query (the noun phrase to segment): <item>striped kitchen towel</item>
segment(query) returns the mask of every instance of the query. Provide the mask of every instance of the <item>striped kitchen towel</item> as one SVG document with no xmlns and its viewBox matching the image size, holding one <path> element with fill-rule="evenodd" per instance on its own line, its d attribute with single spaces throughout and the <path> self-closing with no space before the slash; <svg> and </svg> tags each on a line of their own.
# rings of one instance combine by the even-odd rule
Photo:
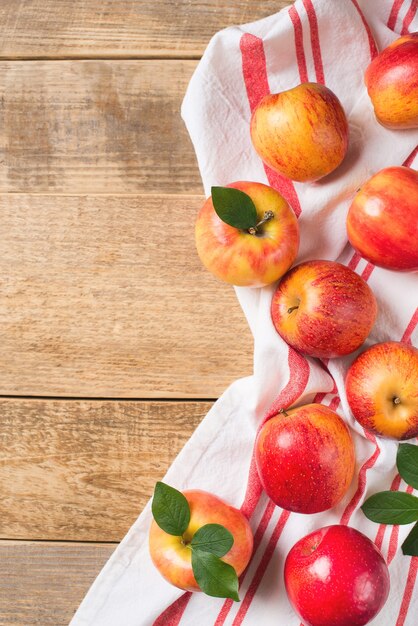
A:
<svg viewBox="0 0 418 626">
<path fill-rule="evenodd" d="M 236 292 L 254 337 L 254 374 L 233 384 L 215 404 L 169 470 L 164 480 L 179 489 L 198 488 L 214 492 L 242 509 L 250 521 L 255 537 L 254 557 L 241 579 L 240 603 L 180 591 L 163 580 L 153 566 L 148 553 L 147 538 L 151 517 L 149 504 L 142 513 L 94 583 L 73 620 L 71 626 L 299 626 L 300 622 L 287 600 L 283 582 L 283 565 L 286 554 L 298 539 L 320 526 L 338 523 L 353 525 L 375 541 L 389 562 L 392 590 L 385 608 L 373 622 L 373 626 L 417 626 L 418 622 L 418 558 L 402 556 L 399 547 L 410 527 L 377 526 L 366 519 L 359 508 L 367 496 L 384 489 L 410 491 L 397 474 L 395 464 L 396 442 L 376 438 L 363 430 L 350 413 L 344 391 L 344 375 L 354 356 L 331 360 L 325 370 L 315 359 L 305 358 L 287 346 L 276 333 L 269 318 L 273 286 L 260 289 L 236 288 Z M 347 244 L 345 216 L 354 193 L 361 183 L 384 166 L 404 164 L 418 168 L 418 131 L 390 131 L 377 124 L 363 82 L 364 71 L 374 55 L 402 33 L 418 30 L 417 0 L 298 0 L 295 4 L 261 21 L 224 30 L 213 37 L 192 78 L 183 103 L 182 114 L 193 142 L 207 195 L 212 185 L 223 185 L 238 180 L 253 180 L 271 184 L 288 199 L 299 219 L 302 237 L 298 261 L 318 258 L 336 260 L 348 265 L 367 280 L 377 297 L 380 314 L 367 344 L 391 339 L 418 344 L 418 274 L 397 274 L 377 268 L 361 259 Z M 310 516 L 290 513 L 272 504 L 261 488 L 252 457 L 254 437 L 260 423 L 282 407 L 313 401 L 323 403 L 338 411 L 352 429 L 357 455 L 356 474 L 348 494 L 334 510 Z M 295 184 L 264 166 L 251 146 L 249 131 L 250 113 L 265 94 L 287 89 L 307 80 L 326 84 L 341 99 L 350 123 L 350 148 L 346 160 L 333 174 L 316 184 Z"/>
</svg>

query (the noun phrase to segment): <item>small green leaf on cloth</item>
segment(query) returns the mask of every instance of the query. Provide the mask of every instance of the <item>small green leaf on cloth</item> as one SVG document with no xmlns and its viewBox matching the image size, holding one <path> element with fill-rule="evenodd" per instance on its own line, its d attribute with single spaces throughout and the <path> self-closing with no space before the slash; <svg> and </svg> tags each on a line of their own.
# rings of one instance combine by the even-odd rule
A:
<svg viewBox="0 0 418 626">
<path fill-rule="evenodd" d="M 389 524 L 408 524 L 418 520 L 418 498 L 408 493 L 392 491 L 384 491 L 376 494 L 367 499 L 361 508 L 368 519 L 378 523 Z"/>
<path fill-rule="evenodd" d="M 181 536 L 186 530 L 190 521 L 190 508 L 186 497 L 179 491 L 161 482 L 156 482 L 152 504 L 152 513 L 155 520 L 159 527 L 167 533 L 176 536 Z"/>
<path fill-rule="evenodd" d="M 248 194 L 238 189 L 230 187 L 211 187 L 212 201 L 215 211 L 221 220 L 233 227 L 246 230 L 257 225 L 258 219 L 257 211 L 253 201 Z"/>
</svg>

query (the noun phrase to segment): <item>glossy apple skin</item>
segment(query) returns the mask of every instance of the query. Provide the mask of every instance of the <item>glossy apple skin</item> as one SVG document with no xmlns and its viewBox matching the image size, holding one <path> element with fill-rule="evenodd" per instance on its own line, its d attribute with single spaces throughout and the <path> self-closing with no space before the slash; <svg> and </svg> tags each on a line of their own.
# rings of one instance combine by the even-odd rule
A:
<svg viewBox="0 0 418 626">
<path fill-rule="evenodd" d="M 342 106 L 336 95 L 323 85 L 316 83 L 303 83 L 294 88 L 275 94 L 270 94 L 264 97 L 253 112 L 250 129 L 253 146 L 263 161 L 272 168 L 295 181 L 305 182 L 318 180 L 333 171 L 343 160 L 348 148 L 348 123 Z"/>
<path fill-rule="evenodd" d="M 372 346 L 357 357 L 348 370 L 346 377 L 346 389 L 347 399 L 354 417 L 365 428 L 380 436 L 401 440 L 410 439 L 418 436 L 418 350 L 412 346 L 397 342 L 384 342 Z"/>
<path fill-rule="evenodd" d="M 227 185 L 247 193 L 253 199 L 260 222 L 266 211 L 273 211 L 274 217 L 262 226 L 259 234 L 253 235 L 243 230 L 232 227 L 221 220 L 215 212 L 211 197 L 204 204 L 197 218 L 195 230 L 196 247 L 200 258 L 206 268 L 218 278 L 234 285 L 243 286 L 260 287 L 274 282 L 286 272 L 295 260 L 299 245 L 299 228 L 295 214 L 281 194 L 272 188 L 261 183 L 241 181 Z"/>
<path fill-rule="evenodd" d="M 363 279 L 346 266 L 335 262 L 319 260 L 302 263 L 290 270 L 281 280 L 272 298 L 271 313 L 273 323 L 277 331 L 289 345 L 306 355 L 324 358 L 331 358 L 348 354 L 359 348 L 368 335 L 374 323 L 377 313 L 377 305 L 373 292 Z"/>
<path fill-rule="evenodd" d="M 383 607 L 389 594 L 390 580 L 388 568 L 379 550 L 370 539 L 355 529 L 341 525 L 334 525 L 317 530 L 298 541 L 290 551 L 285 562 L 284 575 L 286 589 L 290 602 L 305 626 L 363 626 L 373 619 Z"/>
<path fill-rule="evenodd" d="M 347 217 L 347 232 L 350 243 L 364 258 L 374 264 L 387 269 L 402 271 L 413 271 L 418 269 L 418 172 L 409 168 L 400 166 L 382 169 L 365 183 L 357 193 L 350 207 Z"/>
<path fill-rule="evenodd" d="M 327 510 L 336 505 L 345 494 L 352 480 L 355 464 L 355 456 L 353 444 L 348 427 L 336 413 L 324 405 L 310 404 L 281 413 L 266 422 L 257 436 L 255 450 L 257 469 L 265 491 L 274 503 L 287 510 L 308 514 Z"/>
<path fill-rule="evenodd" d="M 198 529 L 206 524 L 213 523 L 221 524 L 231 532 L 234 538 L 234 543 L 231 550 L 221 559 L 234 567 L 238 576 L 244 571 L 250 559 L 253 548 L 253 535 L 248 521 L 241 512 L 213 494 L 199 490 L 189 490 L 183 492 L 189 504 L 191 512 L 190 523 L 184 535 L 185 540 L 190 542 L 193 536 Z M 191 550 L 182 543 L 182 538 L 170 535 L 161 529 L 153 519 L 149 536 L 149 547 L 151 558 L 155 566 L 166 580 L 175 586 L 188 591 L 201 591 L 193 574 L 191 563 Z"/>
<path fill-rule="evenodd" d="M 376 117 L 380 123 L 387 127 L 395 129 L 414 128 L 418 127 L 418 33 L 411 33 L 403 36 L 396 40 L 380 53 L 371 63 L 368 67 L 365 74 L 365 83 L 374 108 Z"/>
</svg>

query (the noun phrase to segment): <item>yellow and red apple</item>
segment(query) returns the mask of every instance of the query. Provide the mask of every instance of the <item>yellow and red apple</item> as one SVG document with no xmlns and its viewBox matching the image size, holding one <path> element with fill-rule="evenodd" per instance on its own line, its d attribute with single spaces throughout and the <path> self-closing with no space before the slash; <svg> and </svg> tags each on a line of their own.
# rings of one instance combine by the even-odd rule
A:
<svg viewBox="0 0 418 626">
<path fill-rule="evenodd" d="M 369 179 L 358 191 L 350 207 L 347 217 L 347 232 L 350 243 L 364 258 L 376 265 L 390 270 L 411 271 L 418 269 L 418 172 L 406 167 L 390 167 L 381 170 Z"/>
<path fill-rule="evenodd" d="M 369 623 L 379 612 L 386 602 L 390 588 L 390 578 L 388 568 L 382 554 L 371 540 L 357 530 L 344 525 L 335 525 L 319 529 L 302 538 L 292 547 L 285 561 L 284 574 L 285 586 L 290 602 L 305 626 L 363 626 Z"/>
<path fill-rule="evenodd" d="M 387 127 L 395 129 L 412 128 L 418 127 L 418 32 L 405 35 L 396 40 L 380 53 L 371 63 L 368 67 L 365 74 L 365 83 L 374 108 L 376 117 L 381 124 Z"/>
<path fill-rule="evenodd" d="M 303 83 L 293 88 L 279 93 L 266 95 L 253 112 L 250 129 L 253 146 L 263 161 L 269 166 L 292 180 L 303 182 L 318 180 L 336 169 L 343 160 L 348 148 L 348 123 L 342 106 L 336 95 L 324 85 L 316 83 Z"/>
<path fill-rule="evenodd" d="M 306 355 L 324 358 L 331 358 L 348 354 L 359 348 L 367 337 L 374 323 L 377 313 L 377 305 L 373 292 L 364 280 L 349 268 L 339 263 L 322 260 L 314 260 L 300 264 L 292 269 L 281 279 L 272 298 L 271 313 L 273 323 L 277 331 L 289 345 Z"/>
<path fill-rule="evenodd" d="M 227 186 L 247 194 L 254 204 L 258 219 L 257 228 L 243 229 L 232 226 L 221 219 L 215 210 L 212 197 L 208 198 L 198 215 L 195 228 L 195 237 L 198 254 L 205 267 L 218 278 L 234 285 L 257 287 L 264 286 L 278 280 L 292 265 L 297 255 L 299 243 L 299 229 L 296 217 L 292 209 L 282 195 L 274 189 L 264 184 L 255 182 L 236 182 Z"/>
<path fill-rule="evenodd" d="M 372 346 L 357 357 L 348 370 L 346 378 L 346 391 L 348 403 L 355 418 L 362 426 L 378 435 L 399 440 L 409 439 L 418 436 L 418 349 L 399 342 L 384 342 Z"/>
<path fill-rule="evenodd" d="M 354 447 L 348 427 L 336 413 L 326 406 L 319 404 L 310 404 L 280 413 L 265 423 L 258 434 L 255 447 L 255 458 L 260 479 L 267 494 L 276 504 L 285 509 L 301 513 L 311 514 L 330 509 L 338 503 L 349 488 L 353 475 L 355 463 Z"/>
<path fill-rule="evenodd" d="M 232 534 L 234 540 L 231 549 L 222 557 L 222 561 L 232 566 L 238 576 L 244 571 L 251 557 L 253 546 L 253 535 L 247 519 L 240 511 L 213 494 L 199 490 L 190 490 L 182 492 L 190 506 L 190 521 L 187 528 L 183 534 L 179 536 L 169 534 L 160 528 L 154 519 L 152 523 L 149 535 L 149 548 L 152 561 L 164 578 L 172 584 L 182 589 L 190 591 L 200 591 L 192 569 L 192 553 L 190 546 L 194 535 L 199 529 L 208 524 L 220 524 Z"/>
</svg>

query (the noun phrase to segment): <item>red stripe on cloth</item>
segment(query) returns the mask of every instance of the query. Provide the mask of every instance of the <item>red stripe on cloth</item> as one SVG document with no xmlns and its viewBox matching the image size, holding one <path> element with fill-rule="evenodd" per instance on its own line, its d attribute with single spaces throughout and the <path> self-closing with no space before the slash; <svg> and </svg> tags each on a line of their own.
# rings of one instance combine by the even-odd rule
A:
<svg viewBox="0 0 418 626">
<path fill-rule="evenodd" d="M 189 601 L 192 595 L 192 592 L 186 592 L 181 596 L 174 602 L 154 621 L 152 626 L 178 626 L 181 619 Z"/>
<path fill-rule="evenodd" d="M 386 524 L 380 524 L 379 527 L 377 534 L 376 533 L 375 543 L 378 547 L 380 549 L 382 545 L 384 536 L 387 526 Z M 393 480 L 391 485 L 390 487 L 390 491 L 398 491 L 400 485 L 401 479 L 400 475 L 398 473 Z"/>
<path fill-rule="evenodd" d="M 412 557 L 411 560 L 406 583 L 403 596 L 399 613 L 397 621 L 395 626 L 404 626 L 405 620 L 407 616 L 417 576 L 418 568 L 418 557 Z"/>
<path fill-rule="evenodd" d="M 255 554 L 261 542 L 263 536 L 271 519 L 273 513 L 276 507 L 274 503 L 270 499 L 254 536 L 253 556 Z M 223 626 L 224 623 L 234 602 L 233 600 L 227 599 L 224 603 L 220 612 L 215 622 L 214 626 Z M 240 585 L 241 585 L 248 570 L 245 570 L 240 579 Z"/>
<path fill-rule="evenodd" d="M 415 148 L 407 158 L 404 162 L 403 165 L 410 168 L 414 160 L 418 153 L 418 146 L 415 147 Z"/>
<path fill-rule="evenodd" d="M 252 113 L 262 98 L 270 93 L 266 65 L 266 60 L 263 42 L 261 38 L 245 32 L 240 39 L 240 47 L 242 58 L 242 71 L 251 112 Z"/>
<path fill-rule="evenodd" d="M 395 0 L 392 6 L 392 8 L 388 19 L 387 26 L 392 30 L 396 29 L 395 28 L 397 19 L 399 11 L 402 5 L 404 0 Z"/>
<path fill-rule="evenodd" d="M 378 50 L 373 36 L 371 30 L 359 5 L 357 0 L 350 0 L 355 7 L 360 16 L 366 31 L 368 39 L 370 51 L 370 55 L 372 59 L 378 54 Z"/>
<path fill-rule="evenodd" d="M 399 534 L 399 526 L 395 524 L 392 528 L 389 545 L 388 551 L 387 564 L 389 565 L 392 561 L 396 554 Z M 410 494 L 413 492 L 413 488 L 409 485 L 407 485 L 406 493 Z"/>
<path fill-rule="evenodd" d="M 329 405 L 329 407 L 330 409 L 335 411 L 338 407 L 340 403 L 340 398 L 335 396 Z"/>
<path fill-rule="evenodd" d="M 231 626 L 240 626 L 247 613 L 248 610 L 262 580 L 266 570 L 270 562 L 279 539 L 291 512 L 283 510 L 272 534 L 262 558 L 254 576 L 242 602 L 235 618 Z"/>
<path fill-rule="evenodd" d="M 401 342 L 406 343 L 410 343 L 411 336 L 415 329 L 418 323 L 418 308 L 417 308 L 414 313 L 401 339 Z"/>
<path fill-rule="evenodd" d="M 258 527 L 254 536 L 254 542 L 253 555 L 256 552 L 261 542 L 263 536 L 266 530 L 271 519 L 273 513 L 276 507 L 273 501 L 269 500 L 267 506 L 261 519 Z"/>
<path fill-rule="evenodd" d="M 362 257 L 361 256 L 358 252 L 354 252 L 354 253 L 351 259 L 348 264 L 348 267 L 354 271 L 358 265 Z"/>
<path fill-rule="evenodd" d="M 280 409 L 287 408 L 296 402 L 297 399 L 301 396 L 307 385 L 309 379 L 310 371 L 309 364 L 305 357 L 289 346 L 288 358 L 289 372 L 289 378 L 288 382 L 271 406 L 263 422 L 263 423 L 278 413 Z"/>
<path fill-rule="evenodd" d="M 242 69 L 244 81 L 251 112 L 252 112 L 264 96 L 270 94 L 266 65 L 266 60 L 264 46 L 262 39 L 253 35 L 245 32 L 240 39 L 240 47 L 242 58 Z M 264 167 L 269 184 L 283 195 L 292 207 L 298 218 L 301 212 L 301 207 L 292 181 L 265 165 Z"/>
<path fill-rule="evenodd" d="M 358 486 L 354 495 L 348 504 L 341 518 L 340 523 L 345 525 L 348 524 L 354 511 L 365 492 L 366 484 L 367 471 L 374 466 L 380 454 L 380 450 L 375 436 L 365 431 L 365 435 L 368 440 L 375 444 L 375 451 L 364 463 L 361 468 L 358 477 Z"/>
<path fill-rule="evenodd" d="M 308 75 L 305 54 L 303 44 L 303 36 L 302 23 L 299 15 L 294 5 L 293 4 L 290 8 L 288 13 L 293 25 L 294 31 L 295 47 L 300 79 L 300 83 L 308 82 Z"/>
<path fill-rule="evenodd" d="M 368 262 L 366 266 L 361 274 L 361 277 L 367 282 L 369 278 L 375 267 L 372 263 Z"/>
<path fill-rule="evenodd" d="M 273 403 L 260 425 L 259 430 L 265 422 L 276 414 L 280 408 L 286 408 L 295 402 L 302 394 L 305 389 L 308 382 L 310 370 L 309 365 L 305 358 L 289 346 L 288 353 L 289 377 L 288 382 Z M 248 480 L 246 494 L 240 510 L 248 517 L 252 516 L 261 496 L 262 488 L 255 462 L 255 456 L 253 451 Z M 254 539 L 258 546 L 266 530 L 275 506 L 269 501 L 263 515 L 262 521 Z M 222 626 L 233 604 L 230 600 L 226 600 L 223 605 L 219 614 L 215 622 L 215 626 Z"/>
<path fill-rule="evenodd" d="M 323 65 L 320 46 L 318 23 L 314 6 L 311 0 L 302 0 L 307 14 L 310 27 L 311 37 L 311 43 L 317 83 L 325 84 Z"/>
<path fill-rule="evenodd" d="M 411 4 L 408 11 L 405 16 L 404 19 L 402 27 L 401 34 L 404 35 L 409 33 L 409 28 L 411 23 L 414 18 L 417 11 L 418 5 L 418 0 L 412 0 Z"/>
<path fill-rule="evenodd" d="M 263 490 L 259 477 L 256 465 L 255 455 L 253 450 L 249 471 L 246 491 L 243 503 L 240 509 L 243 514 L 249 519 L 253 514 L 258 503 Z"/>
<path fill-rule="evenodd" d="M 258 429 L 269 419 L 278 413 L 281 408 L 286 408 L 295 403 L 304 391 L 309 379 L 310 369 L 307 360 L 301 355 L 289 346 L 288 351 L 289 379 L 287 383 L 270 407 L 267 413 L 261 423 Z M 245 499 L 240 509 L 246 517 L 251 517 L 257 505 L 262 492 L 262 488 L 255 462 L 254 450 L 250 466 Z"/>
</svg>

